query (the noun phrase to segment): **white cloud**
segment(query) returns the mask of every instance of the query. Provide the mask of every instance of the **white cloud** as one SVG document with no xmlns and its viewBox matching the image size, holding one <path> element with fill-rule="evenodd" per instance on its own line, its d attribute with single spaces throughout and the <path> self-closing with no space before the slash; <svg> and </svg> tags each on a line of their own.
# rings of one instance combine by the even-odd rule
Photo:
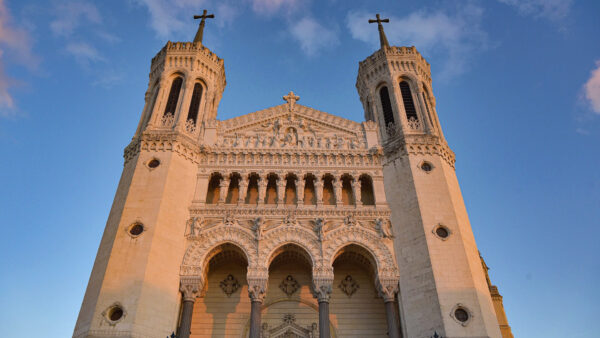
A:
<svg viewBox="0 0 600 338">
<path fill-rule="evenodd" d="M 596 114 L 600 114 L 600 59 L 596 63 L 596 67 L 591 73 L 590 77 L 583 87 L 583 94 L 585 98 L 589 104 L 591 108 Z"/>
<path fill-rule="evenodd" d="M 206 4 L 206 1 L 190 0 L 133 0 L 136 4 L 146 7 L 150 14 L 151 26 L 159 38 L 173 38 L 173 33 L 186 32 L 190 31 L 192 16 L 200 13 Z"/>
<path fill-rule="evenodd" d="M 439 56 L 443 59 L 441 72 L 438 77 L 445 80 L 464 72 L 472 58 L 478 51 L 487 48 L 487 35 L 481 28 L 481 20 L 483 11 L 480 7 L 468 4 L 459 8 L 456 12 L 451 14 L 442 10 L 432 11 L 416 11 L 404 17 L 383 16 L 390 19 L 389 23 L 384 25 L 387 38 L 391 45 L 415 45 L 420 52 L 429 56 Z M 375 48 L 380 47 L 378 31 L 374 24 L 367 24 L 368 19 L 373 19 L 373 14 L 365 12 L 349 12 L 346 19 L 347 25 L 353 38 L 368 43 Z"/>
<path fill-rule="evenodd" d="M 3 58 L 6 54 L 14 62 L 22 65 L 31 70 L 36 70 L 40 62 L 39 58 L 32 53 L 32 41 L 27 31 L 14 24 L 13 19 L 8 10 L 3 0 L 0 0 L 0 116 L 5 117 L 15 116 L 18 111 L 13 97 L 9 92 L 16 82 L 15 80 L 7 76 L 4 71 L 5 63 Z"/>
<path fill-rule="evenodd" d="M 280 12 L 284 12 L 289 15 L 291 12 L 295 11 L 303 4 L 304 0 L 251 0 L 252 4 L 252 8 L 254 12 L 258 14 L 269 15 L 273 15 Z"/>
<path fill-rule="evenodd" d="M 334 30 L 327 29 L 311 17 L 306 17 L 290 25 L 290 31 L 292 35 L 300 44 L 302 50 L 309 56 L 313 56 L 323 49 L 333 47 L 339 44 L 339 41 L 337 35 Z"/>
<path fill-rule="evenodd" d="M 93 23 L 94 24 L 98 24 L 102 22 L 101 16 L 95 5 L 86 1 L 70 1 L 58 3 L 54 9 L 56 16 L 54 20 L 50 22 L 50 27 L 53 33 L 57 36 L 62 36 L 66 37 L 70 36 L 83 24 Z"/>
<path fill-rule="evenodd" d="M 84 66 L 87 66 L 91 63 L 96 62 L 105 61 L 104 57 L 102 57 L 96 48 L 89 44 L 85 42 L 72 42 L 67 44 L 66 51 L 70 54 L 74 56 L 77 62 Z"/>
<path fill-rule="evenodd" d="M 548 19 L 552 21 L 559 21 L 565 18 L 569 13 L 574 0 L 497 0 L 503 3 L 515 7 L 521 15 L 531 15 L 535 17 L 540 17 Z"/>
</svg>

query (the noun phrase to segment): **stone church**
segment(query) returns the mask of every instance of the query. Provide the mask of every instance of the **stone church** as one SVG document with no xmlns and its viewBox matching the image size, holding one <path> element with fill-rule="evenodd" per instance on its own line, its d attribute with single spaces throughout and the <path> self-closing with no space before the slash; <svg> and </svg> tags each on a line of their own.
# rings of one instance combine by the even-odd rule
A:
<svg viewBox="0 0 600 338">
<path fill-rule="evenodd" d="M 476 245 L 455 172 L 455 156 L 444 138 L 433 93 L 430 65 L 414 47 L 389 46 L 380 17 L 370 21 L 378 24 L 381 48 L 359 63 L 356 87 L 364 109 L 364 122 L 356 122 L 299 104 L 300 97 L 290 91 L 281 104 L 227 120 L 217 120 L 218 106 L 226 85 L 224 61 L 202 44 L 205 10 L 194 42 L 170 42 L 152 59 L 144 108 L 132 141 L 124 150 L 124 167 L 72 337 L 204 338 L 225 337 L 279 338 L 288 337 L 512 337 L 497 288 L 492 285 Z"/>
</svg>

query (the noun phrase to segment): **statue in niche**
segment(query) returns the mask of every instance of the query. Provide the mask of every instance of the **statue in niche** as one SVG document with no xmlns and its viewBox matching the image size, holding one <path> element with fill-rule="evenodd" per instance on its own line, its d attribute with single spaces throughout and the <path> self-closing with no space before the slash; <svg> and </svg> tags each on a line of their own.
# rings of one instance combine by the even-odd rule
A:
<svg viewBox="0 0 600 338">
<path fill-rule="evenodd" d="M 290 127 L 286 129 L 285 135 L 283 139 L 283 145 L 286 146 L 297 146 L 298 144 L 298 134 L 295 128 L 291 127 Z"/>
<path fill-rule="evenodd" d="M 394 238 L 392 229 L 391 224 L 391 222 L 382 218 L 379 218 L 375 220 L 375 228 L 382 238 Z"/>
</svg>

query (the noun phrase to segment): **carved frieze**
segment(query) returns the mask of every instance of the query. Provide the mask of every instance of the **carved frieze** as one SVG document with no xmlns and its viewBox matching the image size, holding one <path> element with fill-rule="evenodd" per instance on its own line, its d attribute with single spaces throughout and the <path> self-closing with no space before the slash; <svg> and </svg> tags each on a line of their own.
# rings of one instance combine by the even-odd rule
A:
<svg viewBox="0 0 600 338">
<path fill-rule="evenodd" d="M 294 277 L 288 274 L 280 284 L 279 287 L 288 297 L 291 297 L 300 287 L 300 285 Z"/>
<path fill-rule="evenodd" d="M 344 279 L 342 279 L 339 285 L 338 284 L 339 289 L 343 292 L 349 297 L 351 297 L 359 288 L 359 284 L 355 281 L 351 275 L 347 275 Z"/>
<path fill-rule="evenodd" d="M 219 283 L 220 287 L 227 296 L 229 297 L 239 289 L 240 285 L 238 281 L 233 275 L 229 274 L 224 280 Z"/>
</svg>

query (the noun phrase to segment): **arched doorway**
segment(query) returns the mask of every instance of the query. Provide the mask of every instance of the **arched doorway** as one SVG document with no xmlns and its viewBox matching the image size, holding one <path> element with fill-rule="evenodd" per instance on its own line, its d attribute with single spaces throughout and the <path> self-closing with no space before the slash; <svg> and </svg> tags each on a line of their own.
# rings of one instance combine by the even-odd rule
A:
<svg viewBox="0 0 600 338">
<path fill-rule="evenodd" d="M 242 250 L 234 244 L 224 243 L 211 250 L 206 259 L 206 279 L 204 291 L 204 295 L 196 300 L 193 311 L 190 337 L 197 338 L 207 338 L 233 336 L 241 336 L 250 313 L 250 301 L 248 294 L 246 277 L 248 262 L 247 258 Z"/>
<path fill-rule="evenodd" d="M 335 327 L 340 337 L 388 337 L 386 315 L 383 299 L 379 297 L 375 286 L 375 278 L 377 269 L 375 260 L 372 254 L 360 245 L 350 244 L 339 250 L 334 257 L 333 263 L 334 275 L 333 288 L 330 303 L 330 315 L 331 325 Z"/>
</svg>

